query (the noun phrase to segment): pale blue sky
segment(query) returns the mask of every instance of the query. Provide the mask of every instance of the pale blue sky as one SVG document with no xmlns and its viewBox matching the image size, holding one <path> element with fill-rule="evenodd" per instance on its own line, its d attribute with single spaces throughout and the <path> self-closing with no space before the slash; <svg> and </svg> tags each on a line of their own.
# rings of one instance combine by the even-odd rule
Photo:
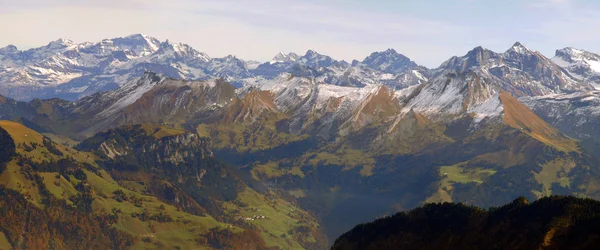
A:
<svg viewBox="0 0 600 250">
<path fill-rule="evenodd" d="M 414 0 L 378 1 L 294 0 L 172 0 L 168 1 L 148 0 L 0 0 L 0 47 L 13 44 L 22 49 L 44 45 L 59 38 L 68 38 L 77 42 L 94 41 L 136 33 L 143 33 L 163 40 L 167 39 L 186 43 L 214 57 L 232 54 L 245 59 L 268 60 L 280 51 L 302 53 L 309 49 L 344 60 L 362 59 L 372 52 L 392 48 L 425 66 L 435 67 L 453 55 L 462 55 L 478 45 L 500 52 L 506 50 L 516 41 L 520 41 L 528 47 L 552 57 L 555 49 L 570 46 L 600 53 L 600 1 L 568 0 L 453 0 L 420 1 Z"/>
</svg>

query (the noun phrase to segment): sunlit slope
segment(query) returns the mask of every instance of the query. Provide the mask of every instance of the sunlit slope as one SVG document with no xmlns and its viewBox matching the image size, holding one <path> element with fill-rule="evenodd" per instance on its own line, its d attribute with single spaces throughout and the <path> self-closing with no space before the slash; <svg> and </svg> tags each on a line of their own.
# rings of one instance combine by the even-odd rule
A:
<svg viewBox="0 0 600 250">
<path fill-rule="evenodd" d="M 55 143 L 36 132 L 18 123 L 7 121 L 0 121 L 0 128 L 7 131 L 15 145 L 15 158 L 7 162 L 0 175 L 0 186 L 17 192 L 2 198 L 19 200 L 23 196 L 23 207 L 45 220 L 68 223 L 83 230 L 95 230 L 117 232 L 124 237 L 123 244 L 129 245 L 133 248 L 159 248 L 208 249 L 213 248 L 208 241 L 224 245 L 235 246 L 237 241 L 249 235 L 245 229 L 218 221 L 209 215 L 195 215 L 184 212 L 178 207 L 130 188 L 125 188 L 112 178 L 108 172 L 98 166 L 94 160 L 98 159 L 93 153 L 82 152 Z M 29 238 L 15 238 L 15 234 L 4 235 L 11 246 L 16 247 L 36 246 L 46 248 L 59 244 L 68 249 L 90 246 L 103 243 L 90 240 L 89 245 L 82 243 L 78 245 L 68 240 L 69 237 L 80 240 L 79 236 L 53 228 L 46 229 L 31 225 L 20 228 L 6 227 L 10 224 L 2 224 L 0 227 L 12 232 L 23 230 L 59 231 L 64 240 L 45 239 L 34 241 Z M 147 126 L 143 128 L 157 138 L 178 133 L 175 131 Z M 82 218 L 91 215 L 86 221 L 76 222 L 66 220 L 61 214 L 75 213 Z M 250 247 L 264 246 L 264 241 L 257 235 L 253 240 L 243 243 Z M 12 217 L 6 213 L 16 213 L 9 207 L 4 207 L 1 211 L 9 221 Z M 229 234 L 230 239 L 224 238 L 211 238 L 216 234 Z M 26 213 L 22 216 L 33 216 Z"/>
</svg>

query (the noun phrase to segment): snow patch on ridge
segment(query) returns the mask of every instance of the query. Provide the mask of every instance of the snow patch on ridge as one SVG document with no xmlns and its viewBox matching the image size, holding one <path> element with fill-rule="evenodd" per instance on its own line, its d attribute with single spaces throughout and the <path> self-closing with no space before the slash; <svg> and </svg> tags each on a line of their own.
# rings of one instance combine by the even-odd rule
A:
<svg viewBox="0 0 600 250">
<path fill-rule="evenodd" d="M 161 82 L 165 80 L 165 77 L 158 82 L 153 82 L 151 77 L 145 77 L 147 78 L 142 78 L 139 82 L 137 81 L 132 82 L 129 84 L 122 86 L 116 94 L 125 94 L 121 98 L 108 108 L 96 115 L 102 117 L 107 117 L 112 115 L 122 110 L 136 101 L 141 98 L 143 94 L 151 90 L 156 84 Z"/>
</svg>

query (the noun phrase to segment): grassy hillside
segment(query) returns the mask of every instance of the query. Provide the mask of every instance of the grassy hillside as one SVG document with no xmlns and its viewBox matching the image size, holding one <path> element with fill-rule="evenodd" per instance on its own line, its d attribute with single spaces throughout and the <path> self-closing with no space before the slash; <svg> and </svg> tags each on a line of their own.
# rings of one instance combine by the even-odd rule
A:
<svg viewBox="0 0 600 250">
<path fill-rule="evenodd" d="M 314 216 L 289 202 L 284 200 L 276 193 L 266 190 L 258 192 L 247 185 L 242 173 L 236 169 L 217 160 L 209 147 L 210 142 L 206 137 L 193 133 L 159 127 L 137 125 L 121 127 L 101 133 L 82 142 L 77 148 L 96 153 L 101 157 L 99 164 L 110 172 L 117 182 L 128 189 L 151 195 L 188 213 L 199 215 L 206 215 L 219 221 L 232 224 L 242 228 L 254 230 L 264 241 L 266 246 L 297 249 L 301 248 L 318 249 L 324 248 L 327 244 L 319 225 Z M 115 191 L 108 189 L 108 194 Z"/>
<path fill-rule="evenodd" d="M 514 128 L 523 131 L 537 140 L 538 140 L 562 151 L 569 152 L 580 152 L 581 150 L 579 146 L 575 140 L 568 138 L 543 120 L 532 111 L 509 94 L 504 92 L 499 96 L 504 106 L 504 114 L 503 119 L 505 123 Z"/>
<path fill-rule="evenodd" d="M 148 193 L 123 186 L 95 162 L 99 158 L 90 152 L 83 152 L 54 143 L 49 139 L 34 131 L 14 122 L 0 121 L 0 132 L 11 137 L 1 136 L 3 146 L 13 143 L 15 155 L 1 163 L 5 166 L 0 174 L 0 215 L 1 247 L 32 248 L 52 248 L 71 249 L 94 248 L 179 248 L 183 249 L 224 247 L 238 249 L 259 249 L 266 248 L 265 240 L 254 230 L 218 220 L 207 214 L 191 214 Z M 163 130 L 145 128 L 150 135 L 158 137 L 167 136 Z M 174 133 L 167 130 L 169 135 Z"/>
<path fill-rule="evenodd" d="M 316 149 L 307 150 L 291 148 L 289 152 L 301 152 L 299 156 L 263 159 L 259 153 L 255 158 L 245 156 L 247 167 L 254 178 L 279 188 L 303 208 L 310 211 L 317 211 L 330 237 L 335 237 L 353 225 L 389 212 L 400 211 L 430 202 L 463 202 L 484 207 L 498 206 L 522 195 L 532 200 L 555 194 L 573 194 L 595 198 L 599 197 L 600 185 L 595 181 L 600 175 L 596 168 L 598 161 L 588 155 L 579 148 L 578 142 L 558 133 L 534 115 L 527 116 L 526 110 L 508 108 L 504 124 L 494 121 L 483 121 L 475 131 L 468 132 L 472 120 L 470 116 L 459 117 L 451 124 L 431 122 L 416 112 L 408 112 L 401 120 L 389 122 L 387 126 L 366 127 L 334 142 L 321 143 Z M 512 103 L 512 108 L 523 108 L 517 103 Z M 521 129 L 522 125 L 532 129 Z"/>
</svg>

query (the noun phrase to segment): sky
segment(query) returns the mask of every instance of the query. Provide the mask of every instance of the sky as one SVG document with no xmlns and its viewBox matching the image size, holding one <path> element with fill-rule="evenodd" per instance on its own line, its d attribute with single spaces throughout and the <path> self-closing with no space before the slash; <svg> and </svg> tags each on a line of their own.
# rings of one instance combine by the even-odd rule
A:
<svg viewBox="0 0 600 250">
<path fill-rule="evenodd" d="M 71 39 L 76 42 L 96 42 L 104 39 L 142 33 L 159 39 L 185 43 L 213 57 L 220 57 L 232 54 L 247 60 L 267 61 L 280 52 L 294 52 L 302 54 L 309 49 L 340 59 L 350 61 L 354 59 L 362 60 L 372 52 L 392 48 L 424 66 L 435 67 L 454 55 L 462 55 L 478 45 L 499 52 L 505 51 L 517 41 L 532 49 L 551 57 L 556 49 L 569 46 L 600 53 L 600 1 L 590 0 L 367 0 L 139 0 L 0 0 L 0 48 L 10 44 L 22 49 L 42 46 L 59 38 Z"/>
</svg>

